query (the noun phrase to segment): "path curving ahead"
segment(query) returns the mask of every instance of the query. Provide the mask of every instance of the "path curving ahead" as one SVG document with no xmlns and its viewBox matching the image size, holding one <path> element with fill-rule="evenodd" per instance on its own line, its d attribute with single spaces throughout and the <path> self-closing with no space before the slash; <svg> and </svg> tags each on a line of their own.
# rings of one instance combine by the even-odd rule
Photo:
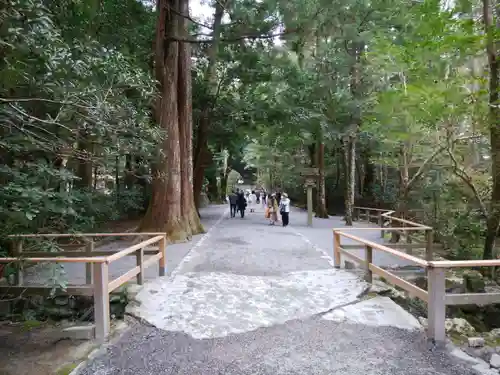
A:
<svg viewBox="0 0 500 375">
<path fill-rule="evenodd" d="M 327 249 L 322 244 L 332 241 L 330 229 L 310 229 L 305 227 L 306 213 L 292 212 L 290 228 L 268 226 L 261 211 L 249 214 L 243 219 L 226 217 L 220 221 L 190 250 L 169 276 L 149 281 L 137 296 L 138 303 L 130 304 L 130 312 L 147 323 L 136 323 L 128 332 L 89 363 L 80 373 L 84 375 L 172 374 L 193 375 L 355 375 L 359 374 L 444 375 L 470 375 L 472 371 L 443 352 L 429 350 L 425 337 L 416 320 L 390 301 L 382 298 L 359 302 L 358 297 L 368 286 L 354 274 L 333 268 Z M 221 206 L 218 210 L 222 216 L 226 208 Z"/>
</svg>

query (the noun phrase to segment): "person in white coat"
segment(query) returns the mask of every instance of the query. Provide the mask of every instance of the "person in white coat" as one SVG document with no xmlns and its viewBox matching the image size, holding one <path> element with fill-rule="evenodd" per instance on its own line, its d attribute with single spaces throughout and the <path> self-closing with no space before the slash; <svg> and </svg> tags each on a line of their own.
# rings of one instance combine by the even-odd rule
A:
<svg viewBox="0 0 500 375">
<path fill-rule="evenodd" d="M 282 219 L 283 227 L 284 227 L 288 226 L 289 222 L 290 204 L 290 199 L 289 199 L 287 194 L 283 193 L 281 197 L 280 204 L 279 203 L 280 212 Z"/>
<path fill-rule="evenodd" d="M 251 191 L 251 192 L 248 197 L 248 201 L 250 212 L 255 212 L 255 207 L 257 203 L 257 197 L 254 191 Z"/>
</svg>

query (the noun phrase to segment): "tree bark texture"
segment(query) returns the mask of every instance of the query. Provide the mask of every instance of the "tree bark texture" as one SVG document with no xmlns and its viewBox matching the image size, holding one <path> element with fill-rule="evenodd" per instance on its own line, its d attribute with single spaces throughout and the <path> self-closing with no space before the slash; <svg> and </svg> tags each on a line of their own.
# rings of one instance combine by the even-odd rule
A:
<svg viewBox="0 0 500 375">
<path fill-rule="evenodd" d="M 192 137 L 193 129 L 192 106 L 192 90 L 191 67 L 191 47 L 189 43 L 180 43 L 179 47 L 178 70 L 179 68 L 178 87 L 179 127 L 181 158 L 180 156 L 181 176 L 181 208 L 182 216 L 191 235 L 204 232 L 204 228 L 201 224 L 194 198 L 193 191 L 193 168 Z M 187 39 L 189 34 L 188 30 L 189 6 L 189 0 L 180 0 L 180 11 L 183 16 L 180 21 L 180 34 L 181 38 Z"/>
<path fill-rule="evenodd" d="M 146 231 L 157 231 L 166 232 L 170 241 L 180 241 L 188 239 L 193 233 L 198 233 L 203 230 L 194 207 L 192 180 L 192 107 L 191 100 L 190 51 L 189 46 L 185 43 L 172 40 L 182 38 L 187 32 L 186 17 L 182 16 L 188 8 L 188 0 L 158 0 L 158 14 L 155 57 L 155 70 L 159 84 L 161 96 L 157 103 L 155 110 L 155 117 L 161 128 L 165 130 L 166 136 L 162 144 L 162 153 L 153 169 L 152 198 L 140 229 Z"/>
</svg>

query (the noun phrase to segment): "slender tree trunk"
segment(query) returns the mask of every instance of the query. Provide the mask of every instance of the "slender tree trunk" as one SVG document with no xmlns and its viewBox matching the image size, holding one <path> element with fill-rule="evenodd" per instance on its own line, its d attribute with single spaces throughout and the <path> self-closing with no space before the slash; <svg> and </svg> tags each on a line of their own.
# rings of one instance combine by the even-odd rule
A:
<svg viewBox="0 0 500 375">
<path fill-rule="evenodd" d="M 215 202 L 218 201 L 219 197 L 218 191 L 217 180 L 216 172 L 215 168 L 214 168 L 207 170 L 208 188 L 208 197 L 211 202 Z"/>
<path fill-rule="evenodd" d="M 360 160 L 356 163 L 358 175 L 358 193 L 361 198 L 364 198 L 363 194 L 364 188 L 365 174 L 366 172 L 365 167 L 364 160 L 362 156 L 360 156 Z"/>
<path fill-rule="evenodd" d="M 370 201 L 374 201 L 373 190 L 373 184 L 376 177 L 375 174 L 375 167 L 370 161 L 369 155 L 368 154 L 366 158 L 365 156 L 365 171 L 364 182 L 363 186 L 364 186 L 362 193 L 364 197 L 367 197 Z"/>
<path fill-rule="evenodd" d="M 326 205 L 325 180 L 324 152 L 324 143 L 320 140 L 317 147 L 317 164 L 319 173 L 318 177 L 317 194 L 316 217 L 321 218 L 329 218 L 328 213 Z"/>
<path fill-rule="evenodd" d="M 220 183 L 219 198 L 221 203 L 224 203 L 226 199 L 227 192 L 227 188 L 228 176 L 227 170 L 220 172 Z"/>
<path fill-rule="evenodd" d="M 346 170 L 345 174 L 346 178 L 345 210 L 345 217 L 346 225 L 351 226 L 353 225 L 353 211 L 355 196 L 355 181 L 356 177 L 355 170 L 355 135 L 350 135 L 345 138 L 344 150 L 344 154 Z"/>
<path fill-rule="evenodd" d="M 487 41 L 486 50 L 487 50 L 489 69 L 489 116 L 490 136 L 493 186 L 492 191 L 490 212 L 487 222 L 487 229 L 485 243 L 483 253 L 483 259 L 491 259 L 494 253 L 494 248 L 500 221 L 500 131 L 499 84 L 499 63 L 497 46 L 497 42 L 495 36 L 498 31 L 498 27 L 495 27 L 493 10 L 494 6 L 498 6 L 494 0 L 483 0 L 483 19 Z M 499 15 L 497 14 L 498 21 L 500 21 Z"/>
<path fill-rule="evenodd" d="M 399 193 L 395 216 L 399 218 L 406 219 L 408 214 L 408 199 L 410 187 L 409 184 L 409 174 L 408 157 L 406 145 L 402 145 L 400 151 L 400 182 Z M 391 235 L 391 242 L 395 243 L 399 242 L 401 237 L 399 233 L 393 231 Z M 396 220 L 393 224 L 394 227 L 399 227 L 402 225 L 398 222 Z"/>
<path fill-rule="evenodd" d="M 334 155 L 336 160 L 336 169 L 335 184 L 332 191 L 336 191 L 338 189 L 342 172 L 341 171 L 341 163 L 342 159 L 341 154 L 341 147 L 335 146 L 335 151 Z"/>
<path fill-rule="evenodd" d="M 88 136 L 84 132 L 80 132 L 79 139 L 77 145 L 78 152 L 76 156 L 77 168 L 76 174 L 79 179 L 75 181 L 75 185 L 80 188 L 85 189 L 91 190 L 93 185 L 92 182 L 92 174 L 93 170 L 92 159 L 92 154 L 91 145 L 88 140 Z"/>
<path fill-rule="evenodd" d="M 136 182 L 136 175 L 133 164 L 133 158 L 132 154 L 126 154 L 125 169 L 124 184 L 126 189 L 132 189 L 134 185 Z"/>
<path fill-rule="evenodd" d="M 199 208 L 200 200 L 200 196 L 205 176 L 205 171 L 207 164 L 208 144 L 209 114 L 205 109 L 201 115 L 200 121 L 198 125 L 194 158 L 194 171 L 193 190 L 196 208 Z"/>
</svg>

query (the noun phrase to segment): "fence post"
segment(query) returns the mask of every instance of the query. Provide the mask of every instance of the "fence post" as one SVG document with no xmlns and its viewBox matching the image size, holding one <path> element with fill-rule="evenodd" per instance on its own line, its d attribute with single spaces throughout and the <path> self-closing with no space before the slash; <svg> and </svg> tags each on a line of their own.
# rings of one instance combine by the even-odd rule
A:
<svg viewBox="0 0 500 375">
<path fill-rule="evenodd" d="M 432 229 L 428 229 L 425 231 L 426 243 L 426 260 L 428 261 L 432 261 L 433 259 L 433 231 Z"/>
<path fill-rule="evenodd" d="M 366 211 L 366 219 L 368 223 L 370 223 L 371 217 L 370 211 L 368 208 Z"/>
<path fill-rule="evenodd" d="M 366 259 L 365 268 L 365 281 L 369 283 L 372 283 L 373 279 L 372 275 L 372 271 L 370 269 L 370 265 L 373 261 L 373 254 L 372 247 L 367 245 L 365 245 L 365 261 Z"/>
<path fill-rule="evenodd" d="M 340 242 L 340 234 L 334 231 L 334 264 L 335 268 L 340 268 L 341 264 Z"/>
<path fill-rule="evenodd" d="M 94 289 L 94 312 L 96 339 L 103 343 L 109 334 L 110 328 L 109 294 L 109 267 L 107 263 L 93 263 Z"/>
<path fill-rule="evenodd" d="M 143 285 L 144 279 L 144 248 L 142 248 L 136 251 L 136 265 L 140 267 L 140 271 L 137 275 L 136 278 L 138 286 L 139 285 Z"/>
<path fill-rule="evenodd" d="M 166 239 L 165 234 L 162 239 L 159 242 L 159 250 L 162 254 L 162 256 L 159 261 L 159 276 L 165 276 L 166 270 Z"/>
<path fill-rule="evenodd" d="M 85 265 L 86 277 L 86 284 L 92 284 L 92 264 L 87 262 Z M 94 250 L 94 242 L 92 238 L 89 243 L 86 244 L 86 256 L 91 257 Z"/>
<path fill-rule="evenodd" d="M 381 228 L 380 234 L 381 238 L 384 238 L 384 229 L 383 231 L 384 225 L 384 217 L 382 216 L 382 212 L 379 212 L 379 216 L 378 221 L 379 221 L 379 225 L 382 229 Z"/>
<path fill-rule="evenodd" d="M 428 268 L 428 337 L 438 343 L 444 343 L 446 339 L 445 324 L 446 315 L 445 286 L 445 269 L 441 268 Z"/>
</svg>

